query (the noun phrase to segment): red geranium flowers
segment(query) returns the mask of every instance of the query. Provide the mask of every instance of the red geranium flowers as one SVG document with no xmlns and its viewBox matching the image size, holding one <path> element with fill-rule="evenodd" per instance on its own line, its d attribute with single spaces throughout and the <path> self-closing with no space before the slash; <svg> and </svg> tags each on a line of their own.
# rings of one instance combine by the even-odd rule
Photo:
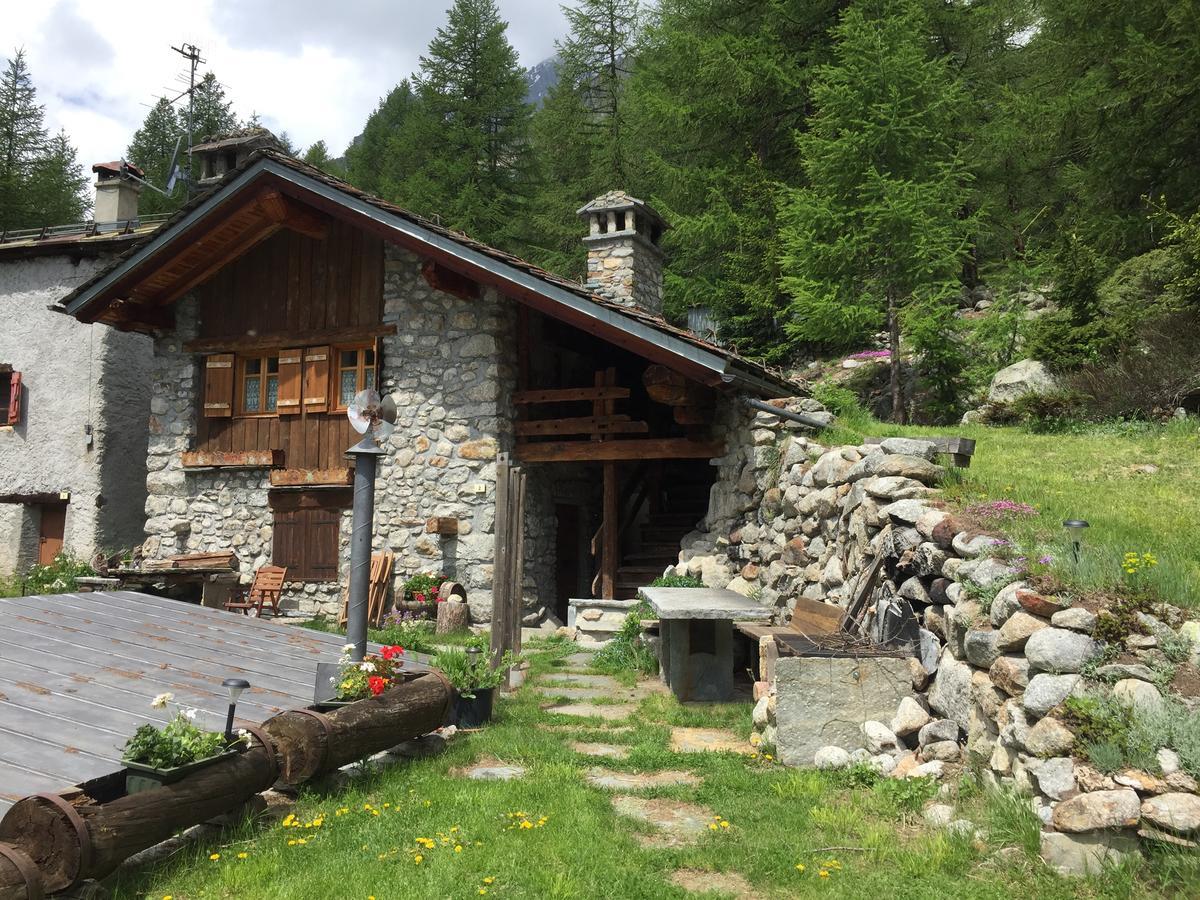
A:
<svg viewBox="0 0 1200 900">
<path fill-rule="evenodd" d="M 382 647 L 380 653 L 384 660 L 391 660 L 401 655 L 405 652 L 403 648 L 397 645 L 387 646 Z"/>
<path fill-rule="evenodd" d="M 388 684 L 388 680 L 379 676 L 370 676 L 368 679 L 368 684 L 370 691 L 373 696 L 381 694 Z"/>
</svg>

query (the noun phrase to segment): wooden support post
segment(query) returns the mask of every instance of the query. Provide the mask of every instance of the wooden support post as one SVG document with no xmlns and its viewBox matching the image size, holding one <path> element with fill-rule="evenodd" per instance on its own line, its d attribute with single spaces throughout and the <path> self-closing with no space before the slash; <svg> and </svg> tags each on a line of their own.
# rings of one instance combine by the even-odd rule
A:
<svg viewBox="0 0 1200 900">
<path fill-rule="evenodd" d="M 606 599 L 615 599 L 616 578 L 619 552 L 619 511 L 616 462 L 604 462 L 603 467 L 603 515 L 601 539 L 601 598 Z"/>
<path fill-rule="evenodd" d="M 496 476 L 495 543 L 493 574 L 493 597 L 490 647 L 494 666 L 510 646 L 511 624 L 508 619 L 511 609 L 509 590 L 511 583 L 509 575 L 512 548 L 511 527 L 511 508 L 513 501 L 510 492 L 510 463 L 508 454 L 502 453 L 497 457 Z"/>
</svg>

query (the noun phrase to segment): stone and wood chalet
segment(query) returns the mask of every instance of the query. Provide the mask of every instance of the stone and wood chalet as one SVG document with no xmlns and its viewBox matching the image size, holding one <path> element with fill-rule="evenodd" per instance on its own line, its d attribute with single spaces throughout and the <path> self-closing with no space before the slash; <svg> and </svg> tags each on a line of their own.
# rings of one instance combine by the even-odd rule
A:
<svg viewBox="0 0 1200 900">
<path fill-rule="evenodd" d="M 49 307 L 156 228 L 158 222 L 138 218 L 137 200 L 140 187 L 120 161 L 93 165 L 97 177 L 93 221 L 0 234 L 0 576 L 26 571 L 33 563 L 49 563 L 63 550 L 88 562 L 96 552 L 110 553 L 135 546 L 144 539 L 145 467 L 152 342 L 144 335 L 81 322 Z"/>
<path fill-rule="evenodd" d="M 497 453 L 506 452 L 526 469 L 525 600 L 529 614 L 566 616 L 568 597 L 626 598 L 678 556 L 681 538 L 706 516 L 715 469 L 730 430 L 750 421 L 738 397 L 771 398 L 796 394 L 796 385 L 716 344 L 668 324 L 661 316 L 663 220 L 648 204 L 616 191 L 578 210 L 586 224 L 589 282 L 583 285 L 561 278 L 374 197 L 283 154 L 264 148 L 232 161 L 224 145 L 216 150 L 235 165 L 154 233 L 64 297 L 62 308 L 83 323 L 101 323 L 153 338 L 144 554 L 151 559 L 192 552 L 236 551 L 243 580 L 265 563 L 284 565 L 290 573 L 285 603 L 310 612 L 335 613 L 348 569 L 351 469 L 345 452 L 354 442 L 345 407 L 358 391 L 372 386 L 395 397 L 400 417 L 379 468 L 373 548 L 395 552 L 397 583 L 418 571 L 441 572 L 466 585 L 474 617 L 486 619 L 490 604 Z"/>
</svg>

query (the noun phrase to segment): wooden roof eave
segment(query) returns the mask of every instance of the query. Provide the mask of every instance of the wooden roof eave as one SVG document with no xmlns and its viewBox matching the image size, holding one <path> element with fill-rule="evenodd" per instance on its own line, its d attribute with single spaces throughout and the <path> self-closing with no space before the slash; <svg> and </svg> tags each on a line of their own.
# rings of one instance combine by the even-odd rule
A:
<svg viewBox="0 0 1200 900">
<path fill-rule="evenodd" d="M 159 268 L 163 262 L 152 262 L 181 239 L 193 241 L 244 200 L 238 195 L 265 178 L 265 187 L 276 189 L 298 203 L 350 222 L 391 242 L 433 259 L 455 272 L 494 288 L 520 302 L 651 361 L 661 363 L 707 386 L 746 390 L 759 396 L 776 397 L 789 393 L 780 385 L 744 369 L 727 357 L 662 331 L 521 269 L 350 194 L 266 157 L 257 161 L 166 231 L 159 232 L 91 285 L 86 286 L 64 301 L 65 310 L 85 322 L 104 318 L 103 307 L 124 298 L 130 284 L 147 276 L 146 264 Z"/>
</svg>

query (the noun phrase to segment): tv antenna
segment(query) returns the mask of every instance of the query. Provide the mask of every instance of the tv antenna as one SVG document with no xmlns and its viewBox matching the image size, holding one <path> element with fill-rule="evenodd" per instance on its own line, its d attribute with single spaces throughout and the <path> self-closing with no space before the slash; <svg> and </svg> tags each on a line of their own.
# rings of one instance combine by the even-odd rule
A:
<svg viewBox="0 0 1200 900">
<path fill-rule="evenodd" d="M 190 43 L 183 43 L 180 47 L 171 46 L 173 50 L 185 58 L 189 64 L 188 111 L 186 136 L 188 140 L 187 152 L 188 172 L 192 172 L 192 155 L 194 116 L 194 97 L 197 67 L 206 61 L 201 57 L 199 48 Z M 190 179 L 186 185 L 190 195 L 191 186 Z M 168 192 L 173 187 L 173 183 L 169 181 Z M 178 146 L 177 144 L 176 155 L 178 155 Z M 171 173 L 174 175 L 174 165 Z"/>
</svg>

